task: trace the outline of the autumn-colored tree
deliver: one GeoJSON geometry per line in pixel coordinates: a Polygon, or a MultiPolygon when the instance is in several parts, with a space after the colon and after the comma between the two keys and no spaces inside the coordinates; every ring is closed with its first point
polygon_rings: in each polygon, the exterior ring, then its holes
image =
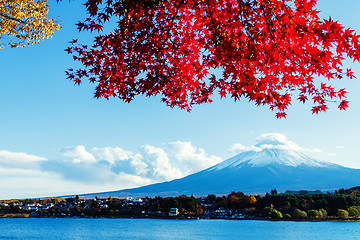
{"type": "Polygon", "coordinates": [[[13,47],[23,46],[40,43],[39,42],[48,38],[54,34],[54,31],[60,29],[60,25],[55,24],[53,19],[47,17],[48,9],[47,1],[45,0],[38,1],[34,0],[0,0],[0,48],[2,48],[6,45],[13,47]]]}
{"type": "Polygon", "coordinates": [[[245,195],[243,199],[246,204],[251,205],[256,203],[257,201],[258,200],[254,197],[256,196],[249,195],[245,195]]]}
{"type": "Polygon", "coordinates": [[[230,194],[228,197],[228,204],[230,208],[238,208],[239,205],[240,197],[235,194],[230,194]]]}
{"type": "Polygon", "coordinates": [[[312,113],[326,112],[328,101],[337,102],[340,110],[346,109],[348,105],[345,89],[336,89],[325,81],[346,77],[355,78],[352,70],[342,66],[345,58],[360,61],[359,36],[352,30],[345,28],[336,21],[320,19],[316,7],[317,0],[175,0],[171,1],[153,0],[87,0],[85,4],[87,8],[88,18],[77,24],[79,31],[102,31],[106,22],[112,21],[118,25],[111,33],[96,35],[92,46],[83,45],[74,40],[66,51],[83,64],[83,68],[67,71],[68,77],[79,85],[83,78],[97,84],[95,97],[117,97],[129,103],[137,95],[153,96],[161,94],[163,102],[172,107],[176,106],[190,111],[193,105],[212,101],[211,97],[217,91],[222,98],[228,96],[238,100],[245,97],[259,105],[267,105],[276,112],[278,118],[287,116],[285,112],[295,96],[300,102],[313,101],[312,113]]]}

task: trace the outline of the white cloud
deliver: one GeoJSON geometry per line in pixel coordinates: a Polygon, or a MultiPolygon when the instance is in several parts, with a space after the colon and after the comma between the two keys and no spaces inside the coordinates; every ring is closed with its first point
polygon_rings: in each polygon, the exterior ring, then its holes
{"type": "Polygon", "coordinates": [[[337,154],[335,153],[328,153],[328,156],[333,157],[337,156],[337,154]]]}
{"type": "Polygon", "coordinates": [[[345,146],[340,145],[335,147],[338,149],[345,149],[345,146]]]}
{"type": "Polygon", "coordinates": [[[240,153],[238,152],[253,151],[257,151],[255,152],[261,151],[265,149],[276,149],[293,150],[303,152],[318,153],[322,152],[321,149],[317,148],[303,148],[299,146],[295,143],[287,139],[287,138],[284,134],[278,133],[268,133],[260,135],[257,139],[258,143],[254,146],[247,147],[239,143],[234,143],[230,149],[231,152],[240,153]]]}
{"type": "MultiPolygon", "coordinates": [[[[322,152],[322,150],[317,148],[312,148],[314,149],[309,149],[311,152],[320,153],[322,152]]],[[[306,149],[305,148],[305,150],[306,150],[306,149]]]]}
{"type": "Polygon", "coordinates": [[[78,146],[74,147],[67,147],[63,149],[61,151],[64,156],[68,157],[73,158],[73,162],[83,162],[92,163],[96,162],[96,160],[94,156],[91,153],[87,152],[84,146],[78,146]]]}
{"type": "Polygon", "coordinates": [[[119,147],[92,148],[90,151],[86,151],[85,146],[68,147],[61,150],[62,155],[71,159],[66,162],[76,163],[87,163],[88,165],[84,165],[65,166],[63,163],[64,172],[71,172],[81,166],[84,171],[92,172],[92,166],[96,166],[101,172],[101,167],[106,166],[110,172],[108,176],[112,174],[129,174],[142,177],[157,182],[170,180],[183,177],[184,176],[199,171],[223,161],[221,158],[213,155],[209,155],[201,148],[194,147],[190,142],[177,141],[164,144],[164,148],[147,145],[141,146],[138,153],[125,150],[119,147]]]}
{"type": "Polygon", "coordinates": [[[220,157],[214,155],[210,155],[210,156],[206,153],[204,149],[193,146],[190,142],[185,142],[177,141],[175,142],[171,142],[165,145],[166,148],[170,153],[173,156],[183,165],[184,165],[187,173],[188,174],[196,172],[212,166],[223,161],[220,157]]]}
{"type": "Polygon", "coordinates": [[[41,177],[53,175],[49,172],[45,172],[39,169],[30,169],[18,168],[14,168],[0,167],[0,179],[8,179],[16,178],[20,176],[23,178],[30,178],[34,176],[41,177]]]}
{"type": "Polygon", "coordinates": [[[2,167],[15,168],[27,169],[36,168],[38,167],[40,162],[42,161],[46,161],[47,159],[45,158],[33,155],[20,152],[10,152],[5,150],[1,150],[0,153],[0,164],[2,167]]]}
{"type": "Polygon", "coordinates": [[[52,172],[48,172],[41,170],[8,169],[0,167],[0,199],[22,198],[47,197],[72,194],[77,194],[95,192],[100,192],[126,188],[130,188],[145,185],[152,183],[151,179],[123,173],[117,175],[111,174],[111,180],[90,182],[77,181],[73,179],[65,178],[60,174],[52,172]]]}
{"type": "Polygon", "coordinates": [[[4,160],[5,159],[11,161],[20,161],[25,162],[29,161],[33,162],[40,161],[44,161],[47,159],[45,158],[33,155],[20,152],[21,153],[15,152],[10,152],[5,150],[1,150],[0,153],[0,160],[4,160]]]}
{"type": "Polygon", "coordinates": [[[131,160],[130,165],[135,168],[135,171],[136,175],[143,176],[149,175],[148,174],[149,172],[149,168],[148,170],[149,165],[141,160],[142,159],[142,155],[140,154],[135,154],[131,160]]]}
{"type": "Polygon", "coordinates": [[[278,133],[267,133],[259,136],[257,139],[258,142],[263,142],[266,144],[262,144],[263,148],[273,148],[274,146],[278,146],[279,148],[290,149],[298,151],[300,151],[304,150],[295,143],[287,139],[287,138],[284,134],[278,133]],[[279,145],[275,144],[271,144],[274,142],[275,143],[279,143],[279,145]],[[270,144],[267,144],[267,142],[270,142],[270,144]]]}
{"type": "Polygon", "coordinates": [[[280,133],[265,133],[261,135],[256,139],[259,142],[264,141],[277,142],[275,141],[286,144],[290,143],[293,144],[291,141],[289,141],[285,135],[280,133]]]}
{"type": "Polygon", "coordinates": [[[94,155],[97,160],[105,160],[112,164],[113,164],[117,161],[122,161],[127,160],[131,158],[133,154],[132,152],[123,150],[122,148],[118,147],[111,148],[111,147],[98,148],[94,147],[92,150],[93,157],[94,155]]]}
{"type": "Polygon", "coordinates": [[[254,146],[247,147],[239,143],[235,143],[235,145],[234,143],[230,149],[231,152],[236,152],[236,153],[240,152],[253,151],[261,151],[261,148],[254,146]]]}
{"type": "Polygon", "coordinates": [[[17,153],[6,151],[0,151],[0,198],[13,197],[38,197],[108,191],[142,186],[158,182],[167,181],[183,177],[188,174],[204,169],[222,161],[219,157],[207,154],[204,149],[193,146],[190,142],[175,141],[159,147],[148,145],[141,146],[136,152],[128,151],[118,147],[95,147],[88,150],[82,145],[62,148],[59,153],[61,154],[60,160],[49,160],[45,158],[25,153],[17,153]]]}
{"type": "Polygon", "coordinates": [[[178,168],[172,166],[166,152],[161,148],[157,148],[153,146],[147,145],[146,145],[142,147],[142,148],[144,156],[144,159],[150,167],[150,171],[153,177],[160,180],[169,180],[183,177],[184,175],[182,171],[178,168]]]}
{"type": "MultiPolygon", "coordinates": [[[[113,172],[110,166],[99,162],[90,161],[61,161],[47,160],[46,158],[28,154],[11,152],[4,150],[0,152],[0,199],[15,198],[27,198],[53,196],[106,191],[141,186],[153,183],[155,181],[150,178],[122,172],[118,173],[113,172]]],[[[74,154],[69,154],[69,147],[63,154],[79,158],[79,153],[85,153],[79,147],[74,147],[74,154]]]]}

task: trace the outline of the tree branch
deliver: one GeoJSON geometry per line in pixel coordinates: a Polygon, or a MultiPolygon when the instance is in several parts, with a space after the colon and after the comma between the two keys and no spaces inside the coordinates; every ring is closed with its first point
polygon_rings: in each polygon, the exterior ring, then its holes
{"type": "MultiPolygon", "coordinates": [[[[210,17],[212,26],[213,26],[216,36],[220,36],[218,29],[215,24],[214,19],[212,15],[212,12],[210,6],[209,0],[206,0],[206,2],[207,4],[210,17]]],[[[216,45],[218,45],[217,39],[215,42],[216,45]]]]}
{"type": "Polygon", "coordinates": [[[267,0],[261,0],[260,6],[263,12],[263,15],[269,32],[271,40],[272,40],[278,52],[282,55],[287,59],[288,59],[303,70],[304,70],[304,67],[300,65],[296,62],[292,60],[293,59],[287,57],[285,52],[280,50],[276,41],[276,39],[270,27],[270,23],[266,15],[266,13],[264,7],[265,4],[267,4],[263,2],[267,0]]]}
{"type": "Polygon", "coordinates": [[[16,21],[24,24],[27,22],[20,19],[14,18],[10,16],[0,13],[0,17],[10,20],[16,21]]]}
{"type": "Polygon", "coordinates": [[[178,5],[175,13],[171,20],[171,22],[169,26],[169,28],[167,32],[167,36],[165,40],[165,42],[168,40],[170,32],[173,27],[174,22],[176,18],[180,8],[184,1],[185,0],[180,0],[179,4],[178,5]]]}

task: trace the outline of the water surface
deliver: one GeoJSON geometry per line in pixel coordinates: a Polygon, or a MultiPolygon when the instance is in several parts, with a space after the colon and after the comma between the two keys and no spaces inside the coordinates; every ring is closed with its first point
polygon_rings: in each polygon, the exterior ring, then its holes
{"type": "Polygon", "coordinates": [[[177,220],[155,219],[77,219],[73,218],[57,219],[46,219],[26,218],[24,219],[0,219],[0,239],[45,239],[49,240],[70,239],[138,239],[150,240],[191,239],[243,239],[250,240],[257,239],[276,240],[280,239],[303,240],[338,239],[360,239],[360,222],[309,222],[273,221],[237,220],[177,220]]]}

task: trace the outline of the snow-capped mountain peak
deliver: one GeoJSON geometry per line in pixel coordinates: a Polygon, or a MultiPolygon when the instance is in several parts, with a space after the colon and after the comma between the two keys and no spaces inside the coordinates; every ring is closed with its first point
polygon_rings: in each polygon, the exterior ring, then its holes
{"type": "Polygon", "coordinates": [[[284,135],[280,134],[264,134],[258,138],[258,143],[254,146],[247,148],[249,150],[241,153],[213,167],[213,169],[220,169],[228,167],[242,167],[245,163],[256,167],[260,167],[270,165],[281,165],[294,167],[302,165],[310,166],[315,167],[327,167],[333,165],[329,163],[316,160],[306,155],[300,147],[294,143],[288,140],[284,135]]]}

